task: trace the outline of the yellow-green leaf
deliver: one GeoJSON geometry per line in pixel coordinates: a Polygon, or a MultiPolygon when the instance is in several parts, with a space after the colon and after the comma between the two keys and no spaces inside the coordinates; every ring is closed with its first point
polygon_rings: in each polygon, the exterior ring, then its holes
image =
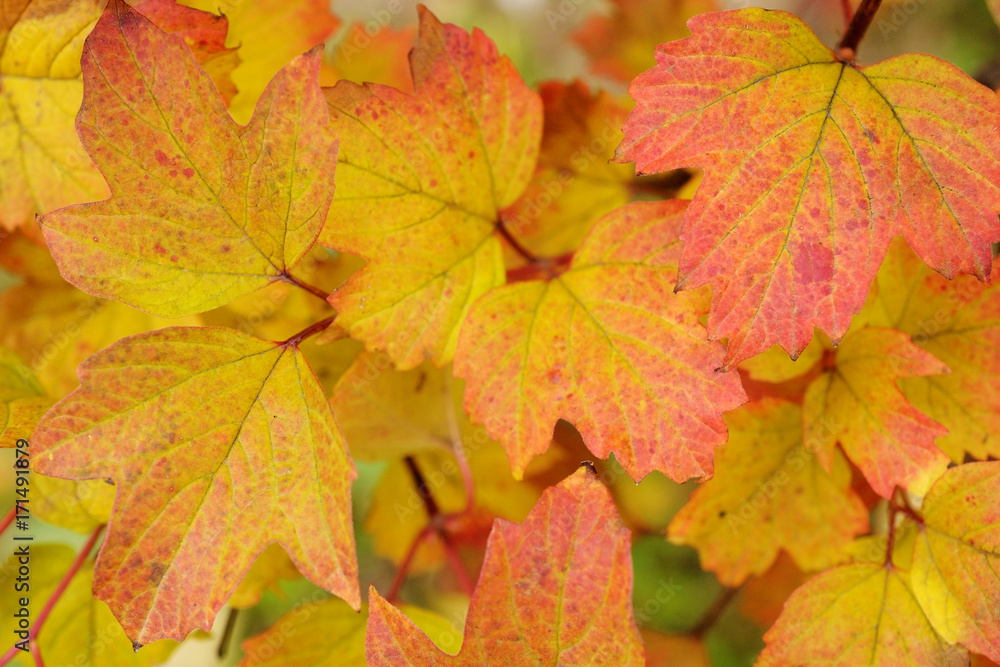
{"type": "Polygon", "coordinates": [[[849,667],[871,666],[890,667],[925,667],[929,665],[952,667],[968,665],[968,654],[960,647],[952,646],[936,633],[914,597],[914,583],[905,573],[882,564],[853,564],[835,568],[815,577],[795,592],[786,604],[783,614],[765,636],[766,647],[756,663],[762,667],[819,664],[849,667]]]}
{"type": "Polygon", "coordinates": [[[669,526],[670,541],[698,548],[703,568],[714,571],[724,585],[740,586],[749,575],[762,575],[774,562],[780,550],[786,550],[802,570],[819,570],[846,560],[846,550],[854,537],[868,529],[867,509],[850,488],[851,474],[844,456],[835,453],[830,473],[823,468],[814,452],[803,441],[801,407],[787,402],[767,398],[728,414],[729,441],[716,451],[715,476],[697,489],[669,526]]]}
{"type": "Polygon", "coordinates": [[[950,374],[902,379],[899,384],[909,401],[919,410],[947,428],[949,433],[937,438],[936,444],[957,463],[962,463],[966,452],[978,459],[1000,456],[1000,350],[1000,290],[995,286],[1000,280],[1000,260],[994,259],[992,272],[993,288],[969,276],[959,276],[949,281],[929,268],[900,240],[892,246],[877,278],[878,296],[870,308],[871,322],[877,326],[889,326],[909,334],[915,344],[947,365],[950,374]]]}
{"type": "Polygon", "coordinates": [[[971,650],[985,655],[995,661],[1000,661],[1000,461],[963,464],[950,470],[936,482],[922,504],[923,528],[917,538],[912,567],[914,594],[937,631],[948,641],[962,643],[971,650]]]}
{"type": "Polygon", "coordinates": [[[12,349],[0,345],[0,447],[13,447],[16,440],[28,438],[42,416],[52,403],[33,372],[12,349]]]}

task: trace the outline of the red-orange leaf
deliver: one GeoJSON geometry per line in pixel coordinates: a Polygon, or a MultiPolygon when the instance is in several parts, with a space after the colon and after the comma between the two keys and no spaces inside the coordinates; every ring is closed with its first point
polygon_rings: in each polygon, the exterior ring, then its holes
{"type": "Polygon", "coordinates": [[[180,37],[166,34],[119,0],[112,1],[86,42],[83,59],[84,97],[77,123],[84,145],[109,183],[113,196],[106,201],[69,207],[43,217],[44,235],[65,279],[93,295],[119,300],[157,315],[172,317],[208,310],[280,279],[307,253],[321,231],[332,196],[337,146],[328,127],[328,115],[318,86],[319,52],[297,58],[278,74],[265,91],[248,126],[239,126],[231,119],[215,87],[180,37]]]}
{"type": "Polygon", "coordinates": [[[888,499],[897,485],[922,496],[947,467],[948,458],[934,443],[935,438],[946,434],[946,430],[911,404],[897,386],[897,379],[948,373],[947,367],[932,355],[913,344],[908,335],[891,329],[867,326],[846,336],[827,370],[809,385],[803,400],[803,422],[806,441],[811,443],[825,467],[830,468],[837,443],[861,470],[873,490],[888,499]]]}
{"type": "Polygon", "coordinates": [[[496,520],[480,579],[471,601],[462,649],[455,657],[443,652],[402,613],[371,589],[366,647],[369,666],[502,665],[512,667],[547,665],[609,665],[623,667],[643,665],[643,650],[631,607],[632,580],[629,531],[621,523],[607,488],[583,468],[563,482],[547,490],[523,525],[496,520]]]}
{"type": "Polygon", "coordinates": [[[127,338],[88,359],[79,368],[81,387],[57,404],[40,423],[33,437],[35,471],[74,480],[113,478],[118,490],[108,536],[99,556],[94,583],[95,596],[107,602],[133,641],[142,644],[164,637],[181,639],[195,627],[207,628],[254,560],[272,541],[281,543],[306,578],[359,606],[349,488],[355,472],[320,385],[299,350],[222,328],[171,328],[127,338]]]}
{"type": "Polygon", "coordinates": [[[531,458],[548,448],[556,421],[562,417],[576,426],[590,450],[605,459],[611,452],[635,480],[657,469],[677,481],[712,475],[712,449],[726,440],[726,426],[720,415],[747,400],[737,374],[715,372],[724,355],[720,344],[708,342],[699,318],[706,306],[702,293],[672,294],[678,250],[677,232],[687,202],[676,200],[661,202],[639,202],[617,209],[597,222],[566,272],[548,281],[521,282],[495,289],[477,301],[461,331],[454,374],[467,379],[465,406],[472,417],[505,446],[515,475],[520,477],[531,458]]]}
{"type": "Polygon", "coordinates": [[[838,341],[846,332],[852,315],[860,310],[892,237],[903,234],[925,262],[948,277],[964,271],[988,279],[991,262],[990,243],[999,239],[1000,181],[1000,98],[953,66],[930,56],[906,54],[866,68],[840,62],[798,18],[783,12],[751,9],[698,16],[689,21],[692,37],[659,47],[656,67],[639,76],[629,89],[638,104],[628,120],[618,159],[633,160],[642,172],[657,172],[683,166],[702,166],[706,174],[685,219],[679,277],[681,289],[713,284],[715,292],[708,327],[712,338],[729,338],[727,367],[779,343],[795,357],[808,343],[816,326],[838,341]]]}
{"type": "Polygon", "coordinates": [[[370,349],[385,350],[401,369],[413,368],[426,358],[441,366],[452,359],[459,326],[474,299],[505,280],[501,246],[494,233],[500,210],[516,201],[534,171],[541,131],[541,104],[537,94],[528,89],[511,63],[483,33],[441,24],[428,10],[421,9],[420,38],[411,55],[414,85],[413,95],[377,84],[358,85],[344,80],[326,91],[331,113],[331,124],[340,134],[342,152],[337,177],[338,192],[322,237],[322,244],[364,256],[370,262],[329,298],[338,312],[338,323],[370,349]]]}

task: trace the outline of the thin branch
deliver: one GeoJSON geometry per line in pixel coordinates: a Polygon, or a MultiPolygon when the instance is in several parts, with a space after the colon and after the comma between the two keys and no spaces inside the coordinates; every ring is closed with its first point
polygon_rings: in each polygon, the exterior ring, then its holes
{"type": "Polygon", "coordinates": [[[45,667],[45,664],[43,660],[41,655],[40,650],[34,638],[29,641],[29,649],[31,654],[35,661],[37,667],[45,667]]]}
{"type": "Polygon", "coordinates": [[[864,36],[881,4],[882,0],[863,0],[849,24],[845,33],[838,46],[838,58],[847,62],[853,61],[859,44],[864,36]]]}
{"type": "Polygon", "coordinates": [[[411,563],[423,541],[433,532],[430,526],[424,526],[414,539],[400,563],[389,589],[385,597],[389,602],[395,602],[398,598],[403,583],[411,563]]]}
{"type": "Polygon", "coordinates": [[[739,587],[734,588],[726,588],[723,592],[715,601],[696,626],[685,634],[698,638],[703,637],[716,623],[739,591],[739,587]]]}
{"type": "Polygon", "coordinates": [[[429,524],[433,525],[438,521],[441,514],[440,510],[421,472],[417,466],[415,459],[411,456],[404,457],[404,462],[407,466],[412,477],[418,494],[423,501],[429,518],[429,524]]]}
{"type": "Polygon", "coordinates": [[[330,316],[311,325],[281,343],[283,345],[297,346],[305,339],[322,331],[329,327],[337,316],[330,316]]]}
{"type": "Polygon", "coordinates": [[[304,282],[289,273],[283,273],[281,276],[282,280],[298,287],[314,295],[323,301],[328,304],[328,300],[329,294],[317,287],[304,282]]]}
{"type": "Polygon", "coordinates": [[[16,511],[16,507],[10,510],[3,518],[0,522],[0,533],[5,532],[7,528],[11,525],[15,517],[16,511]]]}
{"type": "Polygon", "coordinates": [[[240,609],[230,607],[225,626],[217,650],[217,655],[220,659],[225,658],[232,639],[240,609]]]}
{"type": "Polygon", "coordinates": [[[438,534],[442,542],[445,555],[449,562],[462,590],[471,598],[474,592],[474,585],[459,556],[455,547],[447,536],[443,532],[439,532],[438,534]]]}
{"type": "Polygon", "coordinates": [[[88,557],[105,526],[102,524],[95,529],[56,588],[51,595],[34,623],[32,630],[33,636],[37,635],[47,618],[74,576],[88,557]]]}

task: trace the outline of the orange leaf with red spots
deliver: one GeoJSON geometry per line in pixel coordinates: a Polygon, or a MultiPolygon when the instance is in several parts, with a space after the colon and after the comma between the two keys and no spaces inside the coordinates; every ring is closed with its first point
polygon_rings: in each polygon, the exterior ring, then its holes
{"type": "Polygon", "coordinates": [[[637,481],[656,469],[676,480],[711,477],[713,449],[726,440],[726,427],[720,413],[736,408],[747,399],[737,374],[716,372],[724,354],[721,345],[708,342],[700,318],[706,307],[705,293],[673,294],[671,290],[676,273],[678,249],[677,231],[687,202],[673,200],[664,202],[637,202],[615,210],[598,222],[574,256],[568,270],[547,280],[522,281],[493,290],[476,302],[461,331],[455,363],[455,374],[466,379],[465,405],[472,418],[504,445],[516,477],[521,475],[531,458],[547,449],[559,417],[576,425],[589,449],[603,459],[613,452],[626,471],[637,481]]]}
{"type": "Polygon", "coordinates": [[[65,208],[42,217],[44,235],[65,279],[95,296],[115,299],[160,316],[171,317],[208,310],[287,276],[318,238],[332,197],[337,145],[328,127],[328,115],[318,86],[319,52],[295,59],[270,82],[248,126],[239,126],[231,119],[211,79],[196,62],[182,37],[166,34],[120,0],[111,2],[86,42],[83,55],[84,97],[77,123],[85,147],[109,183],[112,194],[109,200],[65,208]]]}
{"type": "Polygon", "coordinates": [[[701,166],[706,174],[685,217],[678,284],[681,289],[713,284],[714,298],[707,325],[712,339],[728,338],[727,368],[778,343],[794,357],[806,347],[816,326],[838,341],[860,309],[892,238],[902,234],[925,262],[948,277],[967,272],[987,280],[991,269],[991,243],[1000,239],[1000,98],[950,64],[929,56],[905,54],[866,68],[838,60],[798,18],[783,12],[748,9],[698,16],[688,22],[693,36],[658,47],[657,66],[634,79],[629,92],[638,103],[627,121],[618,159],[634,161],[641,172],[658,172],[682,166],[701,166]]]}
{"type": "Polygon", "coordinates": [[[401,612],[371,589],[367,645],[368,665],[375,666],[505,665],[509,667],[533,666],[541,664],[579,664],[630,667],[644,664],[643,646],[631,610],[632,579],[629,530],[621,523],[609,492],[592,474],[583,468],[558,485],[547,490],[523,524],[513,524],[499,519],[495,522],[479,582],[472,597],[461,651],[454,657],[443,652],[401,612]]]}

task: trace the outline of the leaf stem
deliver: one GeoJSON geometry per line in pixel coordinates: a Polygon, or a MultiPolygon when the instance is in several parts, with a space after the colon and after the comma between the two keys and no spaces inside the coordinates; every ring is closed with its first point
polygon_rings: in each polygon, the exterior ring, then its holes
{"type": "Polygon", "coordinates": [[[334,315],[314,323],[281,343],[279,344],[287,346],[298,346],[303,340],[324,330],[330,326],[334,321],[337,316],[334,315]]]}
{"type": "Polygon", "coordinates": [[[841,0],[841,5],[844,17],[845,30],[849,27],[854,15],[854,11],[853,9],[851,0],[841,0]]]}
{"type": "Polygon", "coordinates": [[[6,530],[11,524],[15,518],[16,508],[12,508],[3,518],[0,522],[0,534],[6,531],[6,530]]]}
{"type": "Polygon", "coordinates": [[[541,260],[522,245],[511,233],[506,227],[502,218],[499,218],[495,225],[495,230],[502,236],[518,255],[531,264],[538,264],[541,260]]]}
{"type": "MultiPolygon", "coordinates": [[[[106,525],[102,524],[95,529],[74,560],[52,593],[30,629],[28,639],[30,652],[35,660],[37,667],[45,667],[42,659],[36,641],[38,635],[50,614],[74,577],[88,557],[106,525]]],[[[19,650],[15,645],[0,658],[0,667],[10,662],[17,654],[19,650]]]]}
{"type": "Polygon", "coordinates": [[[328,304],[328,300],[329,294],[317,287],[307,283],[286,272],[281,275],[282,280],[298,287],[314,295],[323,301],[328,304]]]}
{"type": "Polygon", "coordinates": [[[861,4],[853,16],[842,39],[838,45],[837,55],[840,60],[850,62],[854,60],[858,46],[868,29],[883,0],[862,0],[861,4]]]}

